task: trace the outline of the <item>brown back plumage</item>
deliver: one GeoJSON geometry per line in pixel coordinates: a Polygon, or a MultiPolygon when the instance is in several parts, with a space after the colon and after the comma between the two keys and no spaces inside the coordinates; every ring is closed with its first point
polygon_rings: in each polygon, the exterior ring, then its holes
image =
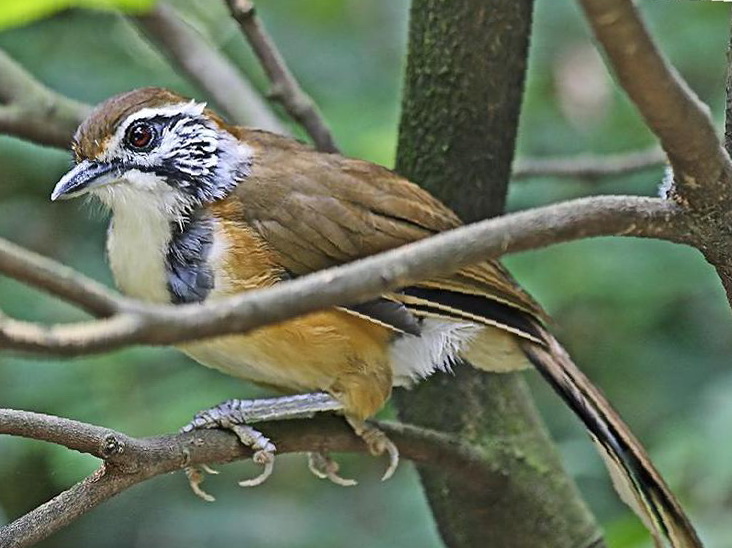
{"type": "MultiPolygon", "coordinates": [[[[424,190],[382,166],[333,154],[320,153],[292,140],[261,131],[240,130],[239,137],[253,148],[255,155],[251,175],[241,182],[230,199],[240,204],[238,208],[240,219],[258,231],[278,255],[284,268],[297,276],[354,260],[390,249],[460,226],[460,220],[452,211],[424,190]]],[[[479,297],[500,301],[516,309],[540,318],[546,317],[540,306],[521,288],[497,261],[485,261],[460,270],[455,275],[426,282],[429,287],[443,287],[479,297]]]]}

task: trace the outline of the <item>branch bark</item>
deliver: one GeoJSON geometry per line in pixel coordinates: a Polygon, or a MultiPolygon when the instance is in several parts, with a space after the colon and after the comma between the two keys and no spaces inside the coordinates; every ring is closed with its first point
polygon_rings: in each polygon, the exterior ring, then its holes
{"type": "Polygon", "coordinates": [[[730,20],[730,34],[728,39],[727,58],[727,68],[725,92],[726,92],[725,109],[725,118],[724,145],[728,154],[732,155],[732,17],[730,20]]]}
{"type": "Polygon", "coordinates": [[[0,238],[0,273],[52,294],[96,316],[106,317],[130,307],[126,299],[117,295],[101,284],[64,265],[0,238]]]}
{"type": "Polygon", "coordinates": [[[262,129],[289,136],[289,131],[246,78],[242,76],[232,62],[208,43],[204,38],[184,21],[174,8],[164,3],[158,3],[156,7],[146,14],[130,18],[144,31],[148,39],[157,45],[167,58],[213,99],[217,106],[225,112],[234,123],[262,129]]]}
{"type": "Polygon", "coordinates": [[[90,106],[71,100],[51,90],[35,79],[9,56],[0,49],[0,132],[26,139],[45,145],[66,148],[78,126],[91,110],[90,106]]]}
{"type": "MultiPolygon", "coordinates": [[[[156,476],[192,466],[215,462],[229,462],[251,457],[251,451],[240,443],[236,437],[222,430],[205,430],[182,434],[157,436],[139,439],[102,427],[53,416],[16,410],[0,409],[0,433],[51,442],[103,459],[101,467],[93,474],[34,510],[0,529],[0,545],[4,548],[21,548],[31,546],[71,523],[105,501],[136,484],[156,476]]],[[[389,423],[376,423],[399,448],[404,458],[438,467],[447,473],[486,490],[501,489],[507,480],[494,461],[486,458],[483,453],[454,437],[409,425],[389,423]]],[[[264,422],[257,425],[275,442],[279,453],[318,451],[331,452],[366,452],[366,447],[342,419],[332,416],[320,416],[312,419],[264,422]]]]}
{"type": "Polygon", "coordinates": [[[301,87],[287,66],[281,54],[256,15],[253,3],[248,0],[225,0],[233,17],[238,23],[272,84],[270,97],[281,103],[290,116],[303,127],[319,150],[327,152],[339,152],[327,124],[319,112],[315,103],[301,87]]]}
{"type": "Polygon", "coordinates": [[[263,290],[247,293],[209,304],[173,306],[146,305],[117,297],[93,285],[94,297],[85,295],[89,280],[78,279],[62,269],[60,282],[53,282],[55,268],[49,260],[43,261],[44,275],[27,276],[35,257],[8,244],[0,246],[0,271],[78,304],[84,303],[89,311],[98,306],[101,311],[114,308],[118,311],[111,317],[95,321],[46,326],[6,318],[0,319],[0,349],[70,356],[106,351],[132,344],[166,345],[218,335],[246,332],[254,328],[333,306],[362,302],[417,281],[450,273],[463,266],[512,252],[527,250],[575,239],[609,235],[660,238],[682,243],[691,243],[682,210],[674,204],[660,199],[610,196],[581,199],[491,219],[449,231],[409,245],[342,266],[322,271],[263,290]]]}

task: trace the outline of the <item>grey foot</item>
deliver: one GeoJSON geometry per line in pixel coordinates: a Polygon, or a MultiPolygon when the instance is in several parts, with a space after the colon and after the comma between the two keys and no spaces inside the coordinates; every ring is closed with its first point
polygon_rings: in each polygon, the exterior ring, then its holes
{"type": "MultiPolygon", "coordinates": [[[[181,432],[189,432],[195,429],[206,429],[221,428],[233,431],[242,443],[254,451],[253,461],[264,466],[262,473],[257,477],[239,482],[239,486],[248,487],[260,485],[272,474],[276,447],[265,435],[247,424],[271,420],[278,420],[310,417],[319,412],[340,410],[343,406],[331,396],[323,393],[313,393],[286,397],[251,400],[230,400],[210,409],[197,413],[191,422],[182,428],[181,432]]],[[[188,467],[186,472],[191,488],[196,495],[207,501],[213,501],[214,497],[204,491],[200,486],[204,478],[203,472],[216,473],[208,467],[197,468],[188,467]]]]}
{"type": "MultiPolygon", "coordinates": [[[[252,487],[260,485],[269,478],[273,471],[276,447],[269,439],[260,432],[248,425],[233,424],[223,419],[217,426],[230,430],[236,434],[241,443],[253,450],[252,461],[263,466],[263,471],[256,477],[238,482],[241,487],[252,487]]],[[[214,474],[219,473],[206,465],[199,467],[187,467],[185,471],[190,486],[194,493],[205,501],[211,502],[216,499],[200,487],[205,477],[204,473],[214,474]]],[[[184,431],[191,431],[187,424],[184,431]]],[[[206,426],[213,429],[215,426],[206,426]]]]}

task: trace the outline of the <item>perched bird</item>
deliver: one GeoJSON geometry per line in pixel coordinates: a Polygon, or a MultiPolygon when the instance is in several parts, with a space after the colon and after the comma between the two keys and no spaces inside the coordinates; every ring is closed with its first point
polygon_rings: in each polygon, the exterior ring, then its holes
{"type": "MultiPolygon", "coordinates": [[[[155,303],[198,303],[268,286],[405,244],[460,225],[459,217],[428,193],[384,167],[335,154],[318,152],[294,140],[265,132],[229,125],[204,105],[163,89],[145,88],[115,96],[98,106],[75,134],[73,148],[76,164],[55,186],[52,200],[90,193],[113,211],[107,242],[108,259],[119,289],[132,297],[155,303]]],[[[544,312],[497,261],[484,261],[443,277],[426,280],[359,305],[324,310],[246,333],[181,344],[180,349],[197,361],[231,375],[286,391],[311,395],[282,398],[281,415],[339,408],[375,453],[390,451],[394,465],[398,456],[392,442],[364,421],[384,406],[394,386],[408,386],[463,359],[486,371],[515,371],[533,364],[585,424],[604,458],[621,497],[638,513],[660,546],[664,539],[674,547],[702,546],[686,516],[633,434],[594,385],[582,374],[543,323],[544,312]]],[[[233,429],[271,468],[272,443],[246,423],[253,408],[235,400],[198,415],[193,426],[219,425],[233,429]]],[[[315,460],[316,471],[339,481],[330,462],[324,457],[315,460]]],[[[267,412],[276,414],[279,399],[267,403],[267,412]]]]}

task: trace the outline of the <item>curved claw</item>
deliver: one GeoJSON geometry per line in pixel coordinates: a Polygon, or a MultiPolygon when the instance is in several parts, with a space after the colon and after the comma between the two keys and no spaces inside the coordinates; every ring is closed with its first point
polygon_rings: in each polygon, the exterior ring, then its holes
{"type": "Polygon", "coordinates": [[[382,482],[391,478],[397,469],[399,462],[399,451],[395,444],[380,430],[374,426],[358,420],[347,417],[347,420],[352,427],[354,431],[366,444],[371,454],[377,456],[388,453],[390,461],[387,469],[382,477],[382,482]]]}
{"type": "Polygon", "coordinates": [[[264,450],[260,450],[255,452],[252,458],[253,461],[258,464],[262,464],[264,468],[261,474],[251,479],[239,481],[238,485],[242,487],[254,487],[262,484],[272,475],[274,466],[275,456],[271,451],[264,450]]]}
{"type": "Polygon", "coordinates": [[[317,452],[312,452],[308,454],[308,466],[311,472],[317,477],[321,479],[327,479],[337,485],[345,487],[355,486],[358,482],[353,479],[344,478],[338,474],[339,468],[338,463],[326,454],[317,452]]]}
{"type": "Polygon", "coordinates": [[[313,475],[320,479],[327,479],[328,475],[324,468],[324,460],[329,459],[329,457],[323,453],[313,452],[308,452],[308,468],[313,475]]]}
{"type": "Polygon", "coordinates": [[[213,475],[218,475],[219,471],[213,468],[207,464],[201,464],[200,467],[202,470],[208,474],[213,475]]]}
{"type": "MultiPolygon", "coordinates": [[[[260,432],[247,425],[233,424],[225,420],[221,420],[220,427],[228,429],[234,432],[242,444],[254,450],[253,461],[264,466],[262,473],[254,478],[237,482],[241,487],[252,487],[260,485],[272,475],[274,464],[276,447],[269,439],[260,432]]],[[[195,494],[207,502],[211,502],[216,499],[200,487],[205,477],[203,473],[218,474],[216,470],[205,464],[198,467],[188,466],[185,470],[190,487],[195,494]]],[[[181,430],[186,431],[203,426],[189,424],[181,430]]]]}
{"type": "MultiPolygon", "coordinates": [[[[199,468],[191,466],[184,469],[186,475],[188,479],[191,490],[200,498],[207,502],[215,502],[215,497],[203,490],[200,486],[203,481],[204,481],[205,477],[199,468]]],[[[208,467],[203,466],[204,471],[209,471],[208,467]]]]}
{"type": "Polygon", "coordinates": [[[385,437],[385,443],[384,448],[387,453],[388,451],[389,459],[389,465],[386,470],[381,479],[383,481],[390,479],[394,474],[399,465],[400,457],[399,451],[396,446],[389,438],[385,437]]]}

